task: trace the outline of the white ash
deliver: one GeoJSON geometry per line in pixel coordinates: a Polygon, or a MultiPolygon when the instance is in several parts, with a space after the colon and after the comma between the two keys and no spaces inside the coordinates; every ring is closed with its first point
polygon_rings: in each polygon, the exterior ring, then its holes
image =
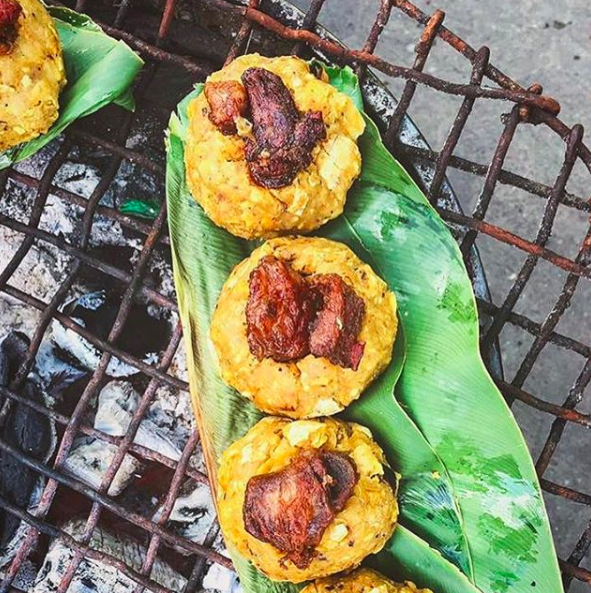
{"type": "Polygon", "coordinates": [[[184,341],[181,341],[172,362],[168,372],[172,375],[186,382],[189,381],[187,365],[187,361],[186,350],[184,341]]]}
{"type": "Polygon", "coordinates": [[[182,411],[184,408],[182,402],[188,399],[185,394],[169,388],[162,387],[156,390],[154,400],[149,409],[147,414],[147,418],[153,425],[170,439],[178,449],[183,450],[190,436],[191,432],[192,413],[189,415],[182,411]]]}
{"type": "MultiPolygon", "coordinates": [[[[73,261],[72,257],[48,243],[35,242],[9,281],[10,286],[27,293],[46,303],[50,300],[65,277],[73,261]]],[[[22,305],[19,301],[4,293],[0,293],[0,314],[5,328],[22,331],[28,335],[32,333],[38,321],[39,312],[31,307],[22,305]]],[[[34,195],[33,191],[9,180],[6,191],[0,204],[0,212],[10,218],[27,223],[34,195]]],[[[0,224],[0,270],[5,268],[19,248],[25,236],[0,224]]],[[[52,209],[49,210],[40,227],[56,226],[62,217],[53,207],[57,204],[51,200],[52,209]]],[[[69,219],[63,219],[64,227],[69,228],[69,219]]]]}
{"type": "MultiPolygon", "coordinates": [[[[157,425],[166,430],[168,435],[183,449],[191,434],[196,428],[196,424],[189,393],[172,388],[166,385],[162,385],[157,388],[153,403],[150,408],[148,415],[157,425]]],[[[206,472],[205,460],[201,448],[197,447],[189,462],[190,467],[202,473],[206,472]]],[[[174,373],[172,366],[170,371],[174,373]]]]}
{"type": "Polygon", "coordinates": [[[56,377],[62,377],[67,376],[76,378],[80,378],[86,372],[72,367],[70,363],[65,361],[60,357],[55,345],[51,341],[46,339],[41,344],[35,360],[35,368],[43,384],[49,389],[56,377]]]}
{"type": "MultiPolygon", "coordinates": [[[[273,2],[274,9],[277,11],[280,21],[284,22],[290,26],[298,28],[302,27],[304,15],[302,11],[291,3],[281,2],[273,2]]],[[[242,4],[246,5],[249,3],[245,0],[241,0],[242,4]]]]}
{"type": "MultiPolygon", "coordinates": [[[[123,381],[111,381],[101,391],[98,399],[97,410],[94,423],[95,428],[113,436],[124,436],[131,422],[133,414],[139,403],[140,396],[130,383],[123,381]]],[[[134,439],[135,443],[162,454],[173,460],[179,461],[183,450],[163,431],[162,424],[158,424],[150,418],[144,418],[141,423],[134,439]]]]}
{"type": "MultiPolygon", "coordinates": [[[[116,455],[117,447],[94,437],[82,437],[75,441],[64,465],[64,471],[95,489],[98,489],[107,470],[116,455]]],[[[127,487],[142,468],[141,462],[132,455],[127,453],[108,490],[108,496],[118,496],[127,487]]]]}
{"type": "MultiPolygon", "coordinates": [[[[73,356],[84,368],[91,370],[95,369],[98,365],[102,355],[101,351],[77,333],[71,329],[67,328],[58,321],[52,320],[52,333],[53,339],[56,345],[73,356]]],[[[107,373],[114,377],[128,376],[137,372],[134,367],[113,356],[110,360],[107,369],[107,373]]],[[[84,326],[84,321],[74,318],[77,323],[84,326]]]]}
{"type": "MultiPolygon", "coordinates": [[[[202,545],[213,524],[215,519],[215,510],[210,491],[208,487],[204,485],[199,485],[185,496],[180,496],[175,502],[170,516],[168,522],[175,531],[186,538],[202,545]]],[[[159,509],[154,517],[154,521],[158,521],[161,515],[161,509],[159,509]]]]}
{"type": "Polygon", "coordinates": [[[212,564],[205,575],[202,583],[204,590],[209,592],[232,593],[243,593],[243,589],[238,580],[236,573],[228,569],[217,564],[212,564]]]}
{"type": "Polygon", "coordinates": [[[69,161],[66,161],[59,169],[54,178],[54,184],[57,186],[79,195],[85,198],[89,198],[100,181],[101,177],[100,171],[95,167],[86,164],[69,161]]]}
{"type": "Polygon", "coordinates": [[[38,568],[31,560],[27,559],[23,563],[17,574],[13,583],[13,587],[18,591],[23,591],[27,592],[31,591],[38,574],[38,568]]]}
{"type": "Polygon", "coordinates": [[[368,76],[363,85],[364,101],[370,105],[383,120],[388,120],[394,113],[396,104],[388,90],[375,82],[370,75],[368,76]]]}
{"type": "Polygon", "coordinates": [[[30,157],[14,165],[14,169],[24,174],[37,179],[41,178],[50,161],[58,151],[63,142],[63,138],[58,138],[47,145],[30,157]]]}
{"type": "MultiPolygon", "coordinates": [[[[111,566],[93,560],[83,559],[68,590],[69,593],[133,593],[136,583],[111,566]]],[[[146,548],[137,542],[119,534],[110,532],[99,526],[94,531],[89,546],[103,551],[121,560],[136,571],[140,571],[146,556],[146,548]]],[[[51,546],[35,583],[30,593],[55,593],[73,555],[72,549],[59,541],[54,541],[51,546]]],[[[186,585],[186,579],[161,560],[156,558],[151,574],[151,578],[174,593],[181,592],[186,585]]],[[[82,520],[74,520],[65,525],[62,529],[74,537],[81,537],[86,523],[82,520]]]]}

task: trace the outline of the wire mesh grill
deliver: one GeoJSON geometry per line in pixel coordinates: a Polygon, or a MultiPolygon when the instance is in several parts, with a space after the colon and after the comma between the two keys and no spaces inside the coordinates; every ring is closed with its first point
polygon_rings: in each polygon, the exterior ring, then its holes
{"type": "MultiPolygon", "coordinates": [[[[591,509],[591,494],[570,486],[584,469],[585,458],[576,459],[562,484],[557,482],[550,470],[563,436],[573,427],[591,428],[591,416],[584,411],[584,395],[591,378],[591,346],[584,337],[567,335],[559,326],[580,287],[590,278],[591,229],[587,226],[591,202],[567,189],[574,170],[580,166],[587,181],[591,166],[591,153],[582,141],[582,126],[569,127],[558,118],[559,103],[543,95],[539,84],[525,89],[489,63],[489,49],[475,50],[443,25],[444,13],[438,10],[429,16],[406,0],[382,0],[361,50],[346,49],[316,27],[316,19],[327,0],[313,0],[300,28],[275,10],[277,3],[252,0],[248,6],[226,0],[171,0],[150,2],[150,14],[160,15],[140,31],[130,29],[134,11],[140,10],[129,0],[118,2],[115,8],[79,0],[74,8],[87,11],[113,36],[129,43],[148,62],[134,89],[139,107],[135,115],[113,108],[109,114],[115,134],[93,132],[84,122],[71,128],[39,179],[14,168],[0,173],[0,196],[18,185],[35,191],[34,203],[25,222],[0,213],[0,224],[19,234],[22,241],[0,273],[0,291],[39,314],[25,363],[9,386],[0,390],[3,399],[0,420],[5,420],[11,406],[21,403],[45,415],[62,428],[56,455],[46,464],[0,439],[0,448],[47,479],[34,514],[0,497],[0,507],[26,522],[30,526],[2,580],[0,592],[9,591],[21,567],[43,537],[61,540],[75,552],[57,590],[66,592],[82,559],[87,558],[113,566],[137,583],[136,591],[169,591],[150,577],[152,568],[164,548],[191,560],[192,568],[187,570],[186,592],[199,590],[206,563],[214,562],[230,568],[229,560],[210,547],[218,532],[215,525],[202,545],[176,534],[166,525],[184,480],[206,483],[206,476],[189,463],[199,445],[196,431],[190,437],[178,462],[134,442],[134,438],[160,384],[187,391],[187,383],[168,372],[182,337],[178,324],[157,364],[146,363],[117,345],[136,296],[174,313],[175,301],[146,283],[146,270],[155,252],[169,250],[164,200],[153,223],[127,216],[103,200],[124,162],[164,179],[163,156],[129,146],[128,140],[133,124],[148,104],[158,112],[163,127],[172,106],[151,105],[150,86],[161,73],[169,70],[187,81],[186,89],[222,64],[203,43],[186,48],[176,37],[183,7],[195,5],[227,16],[227,28],[236,30],[225,61],[243,53],[254,36],[270,40],[271,47],[308,55],[313,52],[353,66],[362,77],[369,67],[391,78],[405,81],[397,105],[386,121],[381,121],[384,140],[398,158],[428,164],[433,174],[425,192],[457,236],[469,268],[473,265],[470,255],[482,239],[523,255],[499,303],[478,299],[481,315],[486,319],[481,344],[486,360],[500,337],[501,351],[507,330],[529,337],[522,357],[510,365],[516,371],[509,381],[497,375],[497,383],[507,399],[549,420],[535,463],[552,512],[554,499],[591,509]],[[66,415],[23,397],[22,388],[53,318],[88,341],[103,354],[71,414],[66,415]],[[88,425],[84,416],[100,388],[113,356],[131,365],[146,377],[147,384],[124,437],[113,437],[88,425]],[[114,322],[106,339],[99,337],[60,310],[83,266],[116,279],[126,287],[114,322]],[[169,469],[162,510],[157,521],[130,511],[107,493],[128,452],[169,469]],[[403,121],[419,89],[432,88],[437,96],[458,96],[462,102],[440,151],[403,141],[403,121]],[[34,244],[48,244],[68,254],[73,264],[48,303],[10,283],[34,244]],[[556,170],[553,183],[511,172],[505,165],[516,133],[546,127],[562,147],[562,163],[542,163],[543,170],[556,170]],[[482,164],[454,154],[477,103],[503,100],[510,105],[489,164],[482,164]],[[140,570],[89,544],[98,521],[107,511],[144,532],[148,550],[140,570]],[[88,247],[97,216],[117,224],[144,238],[140,254],[131,273],[99,258],[88,247]],[[63,468],[76,435],[91,435],[118,448],[100,485],[93,489],[65,473],[63,468]],[[98,184],[89,198],[60,186],[55,177],[75,146],[85,150],[101,149],[109,157],[98,184]],[[508,186],[543,202],[543,212],[533,235],[512,231],[491,221],[495,199],[508,186]],[[548,353],[560,352],[582,368],[569,390],[550,401],[526,388],[535,366],[548,353]],[[387,61],[373,53],[395,10],[420,26],[413,64],[404,67],[387,61]],[[91,504],[82,538],[74,538],[51,522],[51,512],[64,487],[82,494],[91,504]],[[540,265],[550,266],[562,284],[546,315],[536,318],[520,307],[519,299],[531,284],[540,265]],[[50,194],[82,210],[77,241],[70,241],[39,226],[50,194]],[[449,208],[441,197],[445,184],[457,171],[484,180],[469,215],[449,208]],[[435,46],[449,46],[471,66],[470,79],[458,84],[424,71],[435,46]],[[578,253],[551,249],[549,241],[557,219],[565,208],[580,214],[586,225],[578,253]]],[[[571,549],[560,556],[566,587],[591,585],[588,551],[591,544],[591,522],[582,521],[569,526],[571,549]]],[[[562,521],[560,514],[550,513],[555,527],[562,521]]]]}

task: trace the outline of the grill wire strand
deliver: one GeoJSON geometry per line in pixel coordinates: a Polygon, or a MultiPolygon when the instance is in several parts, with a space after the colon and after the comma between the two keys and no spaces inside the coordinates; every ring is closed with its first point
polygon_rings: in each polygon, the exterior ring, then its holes
{"type": "MultiPolygon", "coordinates": [[[[47,479],[37,510],[33,514],[0,497],[0,507],[28,524],[28,530],[0,585],[0,593],[11,591],[15,578],[43,534],[73,549],[73,556],[59,585],[59,593],[66,592],[82,560],[86,558],[114,567],[137,583],[134,593],[168,591],[149,576],[163,544],[194,560],[184,593],[197,592],[209,561],[231,568],[229,560],[211,548],[220,528],[214,523],[202,546],[172,532],[166,525],[185,479],[206,485],[208,478],[189,463],[200,442],[196,431],[190,437],[178,462],[134,443],[134,437],[161,384],[188,392],[187,383],[168,372],[183,335],[177,324],[158,364],[147,364],[115,344],[128,318],[133,299],[139,295],[149,302],[176,313],[176,302],[145,283],[147,266],[156,249],[168,250],[165,200],[153,224],[138,220],[100,202],[125,161],[163,178],[164,167],[140,151],[126,146],[135,115],[121,114],[115,139],[96,135],[81,123],[73,125],[39,180],[13,168],[0,173],[0,195],[5,194],[9,182],[34,190],[36,195],[26,224],[0,214],[0,224],[23,235],[22,242],[0,274],[0,291],[40,313],[23,368],[8,387],[1,387],[0,424],[15,403],[32,408],[64,428],[54,461],[49,465],[34,459],[0,439],[0,449],[47,479]],[[49,325],[55,319],[103,352],[99,363],[70,417],[24,398],[20,393],[49,325]],[[124,437],[113,437],[85,424],[84,416],[100,388],[112,356],[129,364],[150,379],[124,437]],[[127,287],[108,339],[101,339],[59,310],[84,265],[123,282],[127,287]],[[128,452],[170,469],[172,475],[159,517],[155,521],[130,511],[106,494],[128,452]],[[10,285],[10,281],[34,244],[51,244],[74,258],[74,264],[49,303],[10,285]],[[143,530],[149,546],[139,571],[108,553],[88,547],[104,509],[143,530]],[[146,237],[132,274],[102,260],[88,250],[94,220],[98,215],[146,237]],[[93,488],[64,473],[63,464],[78,433],[95,437],[118,448],[98,489],[93,488]],[[89,198],[58,186],[54,179],[75,145],[101,148],[112,156],[97,186],[89,198]],[[84,495],[92,504],[82,537],[76,539],[47,520],[60,484],[84,495]],[[50,194],[85,210],[77,243],[72,243],[38,227],[50,194]]],[[[480,313],[492,319],[481,341],[484,355],[492,349],[507,324],[525,331],[534,338],[512,382],[497,379],[497,384],[509,402],[517,400],[554,419],[536,466],[544,492],[591,508],[591,495],[557,483],[545,475],[568,423],[591,428],[591,416],[576,410],[591,379],[591,346],[555,330],[581,282],[590,279],[591,226],[573,260],[546,247],[560,206],[591,214],[591,201],[565,190],[577,160],[591,173],[591,150],[584,144],[582,126],[569,127],[558,118],[559,104],[535,85],[526,89],[489,63],[489,48],[474,49],[443,25],[445,14],[439,9],[428,15],[406,0],[381,0],[364,45],[359,51],[345,48],[317,33],[316,23],[327,0],[313,0],[298,30],[274,18],[257,0],[245,4],[223,0],[199,0],[202,4],[243,20],[225,59],[226,63],[245,51],[253,35],[262,33],[290,41],[293,55],[317,51],[352,66],[362,78],[370,68],[406,82],[383,138],[393,153],[432,164],[435,174],[427,195],[445,221],[466,231],[460,245],[466,262],[480,235],[522,251],[527,256],[501,306],[477,298],[480,313]],[[417,89],[422,86],[463,100],[440,152],[404,144],[398,135],[417,89]],[[564,141],[564,159],[552,186],[504,169],[505,159],[517,129],[530,124],[544,125],[564,141]],[[484,99],[508,101],[512,106],[498,140],[491,162],[485,165],[453,154],[476,103],[484,99]],[[535,363],[548,343],[586,361],[562,405],[551,403],[523,389],[535,363]],[[531,241],[485,220],[498,185],[516,187],[545,202],[536,238],[531,241]],[[568,273],[550,313],[540,324],[514,309],[540,260],[568,273]],[[387,62],[374,52],[394,10],[422,27],[411,68],[387,62]],[[482,191],[470,216],[447,209],[437,201],[451,168],[484,178],[482,191]],[[471,63],[471,79],[465,84],[453,83],[423,71],[437,38],[471,63]]],[[[152,43],[125,29],[126,22],[139,0],[122,0],[111,24],[98,21],[107,33],[130,44],[148,62],[134,91],[139,105],[146,99],[146,92],[159,66],[175,66],[201,82],[210,70],[208,61],[173,52],[172,33],[178,8],[176,0],[166,0],[152,43]]],[[[591,585],[591,572],[581,565],[591,545],[591,525],[589,521],[568,558],[559,560],[566,588],[576,579],[591,585]]],[[[76,0],[76,10],[90,10],[92,2],[76,0]]]]}

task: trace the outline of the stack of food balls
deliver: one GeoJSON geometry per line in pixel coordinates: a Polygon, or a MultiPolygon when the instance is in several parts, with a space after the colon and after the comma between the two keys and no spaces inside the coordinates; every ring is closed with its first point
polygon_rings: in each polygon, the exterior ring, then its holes
{"type": "Polygon", "coordinates": [[[268,415],[224,452],[218,474],[218,507],[220,523],[227,542],[271,579],[296,583],[321,579],[307,586],[306,593],[338,591],[401,593],[418,591],[411,582],[400,586],[365,568],[351,573],[367,556],[381,550],[394,531],[399,511],[387,461],[368,428],[329,417],[349,406],[389,364],[397,331],[396,298],[383,280],[345,245],[327,239],[290,235],[314,230],[342,213],[349,188],[362,169],[357,140],[364,130],[364,120],[351,98],[332,87],[323,74],[316,76],[306,62],[294,57],[267,58],[251,54],[239,58],[208,78],[203,91],[189,106],[190,122],[185,155],[188,184],[195,198],[216,224],[245,239],[268,239],[232,271],[221,292],[211,324],[211,336],[223,379],[268,415]]]}

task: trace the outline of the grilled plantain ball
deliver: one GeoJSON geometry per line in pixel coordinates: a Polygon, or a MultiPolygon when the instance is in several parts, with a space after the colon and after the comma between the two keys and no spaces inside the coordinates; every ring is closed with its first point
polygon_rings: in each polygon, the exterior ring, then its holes
{"type": "Polygon", "coordinates": [[[0,0],[0,152],[36,137],[46,132],[58,117],[59,103],[59,94],[66,81],[64,66],[60,42],[53,22],[44,5],[38,0],[0,0]]]}
{"type": "Polygon", "coordinates": [[[381,550],[394,531],[398,515],[398,507],[394,490],[385,477],[387,464],[382,451],[373,439],[370,431],[361,425],[330,419],[295,421],[267,416],[224,452],[219,469],[218,507],[220,524],[227,542],[235,548],[271,579],[297,583],[326,576],[358,566],[365,557],[381,550]]]}
{"type": "Polygon", "coordinates": [[[347,575],[341,575],[319,580],[309,585],[302,590],[301,593],[411,593],[432,593],[427,589],[419,589],[413,582],[396,583],[386,578],[382,575],[370,569],[362,568],[347,575]]]}
{"type": "Polygon", "coordinates": [[[291,55],[273,58],[252,54],[240,57],[208,78],[202,94],[190,103],[188,110],[190,120],[185,156],[188,185],[193,195],[214,223],[238,236],[251,239],[295,232],[307,232],[315,229],[342,213],[347,193],[361,169],[361,156],[356,142],[364,129],[364,122],[352,99],[312,73],[307,63],[291,55]]]}
{"type": "Polygon", "coordinates": [[[397,331],[396,297],[381,278],[345,245],[322,238],[304,237],[282,237],[269,240],[235,268],[222,289],[211,324],[211,334],[223,379],[267,413],[298,418],[308,418],[335,414],[357,399],[363,391],[389,364],[397,331]]]}

